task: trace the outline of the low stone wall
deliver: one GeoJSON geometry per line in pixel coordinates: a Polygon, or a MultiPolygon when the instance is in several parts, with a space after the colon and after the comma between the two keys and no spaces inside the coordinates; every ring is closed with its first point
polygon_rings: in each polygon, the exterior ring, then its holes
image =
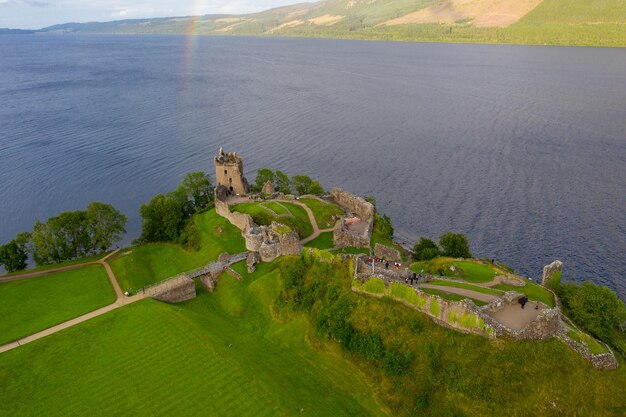
{"type": "Polygon", "coordinates": [[[407,269],[400,269],[396,270],[394,266],[390,265],[389,270],[379,265],[381,264],[375,264],[373,270],[371,265],[364,261],[362,256],[358,256],[356,261],[357,263],[357,273],[362,273],[366,274],[379,276],[391,280],[403,282],[406,278],[410,279],[413,275],[413,272],[407,269]]]}
{"type": "Polygon", "coordinates": [[[562,340],[571,348],[582,356],[587,360],[592,363],[592,365],[598,369],[607,370],[617,369],[618,363],[612,351],[605,345],[610,352],[599,354],[592,354],[587,347],[580,343],[579,343],[572,339],[564,333],[558,336],[562,340]]]}
{"type": "MultiPolygon", "coordinates": [[[[478,307],[471,300],[453,301],[449,301],[435,295],[431,295],[409,286],[405,286],[416,293],[416,303],[410,302],[403,298],[387,295],[370,293],[361,289],[356,287],[352,287],[352,291],[378,298],[386,296],[411,308],[427,315],[438,324],[460,332],[476,334],[490,338],[495,338],[495,330],[483,319],[482,314],[478,307]]],[[[358,274],[359,279],[368,280],[363,274],[358,274]]],[[[398,286],[405,284],[395,282],[398,286]]],[[[385,280],[385,284],[389,286],[389,282],[385,280]]]]}
{"type": "Polygon", "coordinates": [[[338,188],[332,188],[331,195],[335,203],[339,205],[348,211],[355,214],[364,220],[374,217],[375,210],[373,205],[365,200],[361,197],[338,188]]]}
{"type": "Polygon", "coordinates": [[[172,303],[176,303],[192,299],[196,297],[196,293],[194,281],[185,275],[180,275],[148,288],[144,290],[146,295],[163,302],[172,303]]]}
{"type": "Polygon", "coordinates": [[[247,230],[254,225],[256,225],[250,215],[237,212],[231,212],[229,206],[226,202],[216,199],[215,202],[216,213],[221,216],[225,218],[232,224],[243,232],[247,230]]]}
{"type": "Polygon", "coordinates": [[[398,250],[382,244],[376,243],[374,247],[374,251],[373,253],[375,257],[391,261],[392,262],[397,262],[401,261],[401,255],[398,250]]]}

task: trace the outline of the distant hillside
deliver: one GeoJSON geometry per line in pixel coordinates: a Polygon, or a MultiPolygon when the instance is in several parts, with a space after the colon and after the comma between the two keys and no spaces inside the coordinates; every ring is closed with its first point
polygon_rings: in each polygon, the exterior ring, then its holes
{"type": "Polygon", "coordinates": [[[44,28],[43,32],[188,34],[268,35],[449,42],[508,43],[616,46],[626,46],[626,8],[623,0],[325,0],[314,3],[300,3],[253,14],[241,15],[208,15],[202,16],[128,20],[100,23],[71,23],[44,28]]]}
{"type": "Polygon", "coordinates": [[[12,29],[4,28],[0,28],[0,35],[9,34],[32,34],[36,32],[37,31],[32,30],[12,29]]]}

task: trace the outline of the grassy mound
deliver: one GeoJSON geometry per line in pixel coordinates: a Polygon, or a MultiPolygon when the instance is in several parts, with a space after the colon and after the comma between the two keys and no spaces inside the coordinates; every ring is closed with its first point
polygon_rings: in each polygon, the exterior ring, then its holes
{"type": "Polygon", "coordinates": [[[333,227],[335,223],[334,217],[344,214],[343,210],[335,204],[327,203],[317,199],[305,198],[301,198],[299,201],[309,207],[313,213],[320,229],[325,229],[333,227]]]}
{"type": "Polygon", "coordinates": [[[336,347],[331,346],[323,351],[315,350],[307,343],[308,322],[300,315],[285,323],[272,320],[269,306],[279,290],[280,281],[272,266],[265,264],[252,276],[240,282],[225,274],[220,278],[216,293],[203,295],[186,303],[172,305],[146,300],[117,310],[62,332],[0,355],[0,371],[3,394],[0,414],[61,416],[76,415],[103,416],[119,415],[234,416],[374,416],[389,415],[374,398],[374,393],[357,367],[343,357],[336,347]],[[34,397],[37,401],[23,401],[34,397]]]}
{"type": "Polygon", "coordinates": [[[534,283],[526,282],[526,285],[523,287],[517,287],[505,284],[499,284],[491,288],[498,289],[504,291],[513,291],[524,294],[528,296],[530,300],[535,300],[540,301],[545,304],[551,307],[555,307],[555,302],[553,294],[549,291],[540,285],[534,283]]]}
{"type": "Polygon", "coordinates": [[[0,283],[0,345],[14,340],[32,334],[102,307],[115,301],[115,295],[104,269],[101,265],[91,265],[72,270],[54,273],[40,277],[4,283],[0,283]]]}
{"type": "Polygon", "coordinates": [[[457,294],[447,292],[443,290],[434,289],[430,288],[421,288],[421,290],[428,294],[432,295],[436,295],[446,300],[451,301],[460,301],[466,299],[473,301],[477,306],[482,306],[487,304],[486,302],[469,297],[464,296],[457,294]]]}
{"type": "Polygon", "coordinates": [[[240,231],[219,215],[213,209],[194,218],[200,234],[200,250],[187,250],[178,244],[165,243],[149,244],[122,250],[115,258],[109,261],[122,289],[134,292],[143,286],[151,284],[183,272],[197,268],[217,259],[220,253],[225,252],[233,254],[245,251],[245,243],[240,231]]]}
{"type": "MultiPolygon", "coordinates": [[[[281,209],[289,211],[287,215],[284,214],[278,215],[272,213],[277,213],[271,208],[275,206],[266,206],[271,202],[247,202],[234,205],[231,208],[232,211],[236,211],[242,213],[249,214],[258,225],[269,225],[274,221],[282,223],[297,231],[300,239],[306,238],[313,233],[313,229],[306,211],[301,207],[294,204],[283,202],[280,203],[281,209]],[[268,211],[264,206],[270,207],[268,211]]],[[[272,202],[276,205],[279,206],[277,202],[272,202]]]]}

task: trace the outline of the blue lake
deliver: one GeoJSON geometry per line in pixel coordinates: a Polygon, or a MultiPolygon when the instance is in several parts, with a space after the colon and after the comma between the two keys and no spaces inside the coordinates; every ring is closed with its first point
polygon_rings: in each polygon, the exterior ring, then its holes
{"type": "Polygon", "coordinates": [[[242,154],[250,180],[259,167],[279,168],[292,175],[301,173],[319,178],[327,189],[337,184],[355,193],[376,195],[379,210],[392,216],[399,242],[412,242],[423,235],[435,238],[449,229],[467,234],[475,256],[496,258],[537,279],[543,265],[557,258],[564,262],[566,280],[587,279],[610,286],[626,297],[626,50],[620,49],[367,42],[305,39],[159,36],[6,36],[0,37],[0,243],[63,210],[79,209],[94,200],[112,203],[129,216],[127,243],[140,232],[139,205],[157,193],[171,191],[189,170],[212,170],[212,159],[220,147],[242,154]]]}

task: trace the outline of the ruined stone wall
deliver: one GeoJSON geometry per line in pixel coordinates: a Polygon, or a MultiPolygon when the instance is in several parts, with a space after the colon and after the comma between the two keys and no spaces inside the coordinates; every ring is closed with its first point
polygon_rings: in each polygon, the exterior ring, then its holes
{"type": "Polygon", "coordinates": [[[369,248],[373,229],[373,217],[366,221],[368,222],[363,232],[351,231],[345,223],[345,219],[342,219],[338,222],[333,230],[333,242],[336,248],[354,247],[361,248],[369,248]]]}
{"type": "Polygon", "coordinates": [[[361,197],[350,193],[339,188],[332,188],[331,195],[335,203],[339,205],[348,211],[355,214],[364,220],[366,220],[374,217],[375,210],[373,205],[365,200],[361,197]]]}
{"type": "Polygon", "coordinates": [[[598,369],[607,370],[617,369],[618,363],[612,351],[605,345],[610,352],[599,354],[592,354],[587,347],[582,344],[577,342],[569,337],[564,333],[559,336],[567,345],[582,356],[587,360],[592,363],[592,365],[598,369]]]}
{"type": "Polygon", "coordinates": [[[280,244],[280,250],[282,256],[287,256],[291,255],[296,256],[300,255],[301,249],[299,238],[297,232],[292,230],[291,232],[282,234],[279,233],[278,236],[280,244]]]}
{"type": "MultiPolygon", "coordinates": [[[[484,320],[483,315],[478,307],[471,300],[453,301],[449,301],[435,295],[431,295],[409,286],[406,286],[416,293],[412,303],[406,299],[390,295],[386,296],[411,308],[427,315],[440,325],[465,333],[471,333],[490,338],[495,338],[495,330],[484,320]]],[[[362,290],[356,287],[352,287],[352,291],[379,298],[383,297],[383,294],[373,294],[362,290]]],[[[361,280],[369,279],[364,274],[360,273],[356,276],[361,280]]],[[[389,281],[385,280],[385,284],[390,285],[389,281]]],[[[395,285],[405,285],[400,282],[395,285]]]]}
{"type": "Polygon", "coordinates": [[[388,260],[392,262],[397,262],[401,261],[401,256],[400,252],[396,249],[383,245],[376,243],[374,247],[374,256],[383,259],[388,260]]]}
{"type": "Polygon", "coordinates": [[[227,219],[229,222],[242,231],[245,231],[251,227],[256,225],[253,220],[251,216],[247,214],[236,212],[231,212],[229,207],[227,203],[216,199],[215,203],[216,213],[221,216],[227,219]]]}
{"type": "Polygon", "coordinates": [[[180,275],[148,288],[144,290],[146,295],[155,299],[169,303],[176,303],[192,299],[196,297],[196,293],[194,281],[185,275],[180,275]]]}
{"type": "Polygon", "coordinates": [[[550,280],[555,273],[562,272],[562,261],[556,260],[548,265],[544,266],[543,270],[542,279],[542,285],[548,288],[550,280]]]}

